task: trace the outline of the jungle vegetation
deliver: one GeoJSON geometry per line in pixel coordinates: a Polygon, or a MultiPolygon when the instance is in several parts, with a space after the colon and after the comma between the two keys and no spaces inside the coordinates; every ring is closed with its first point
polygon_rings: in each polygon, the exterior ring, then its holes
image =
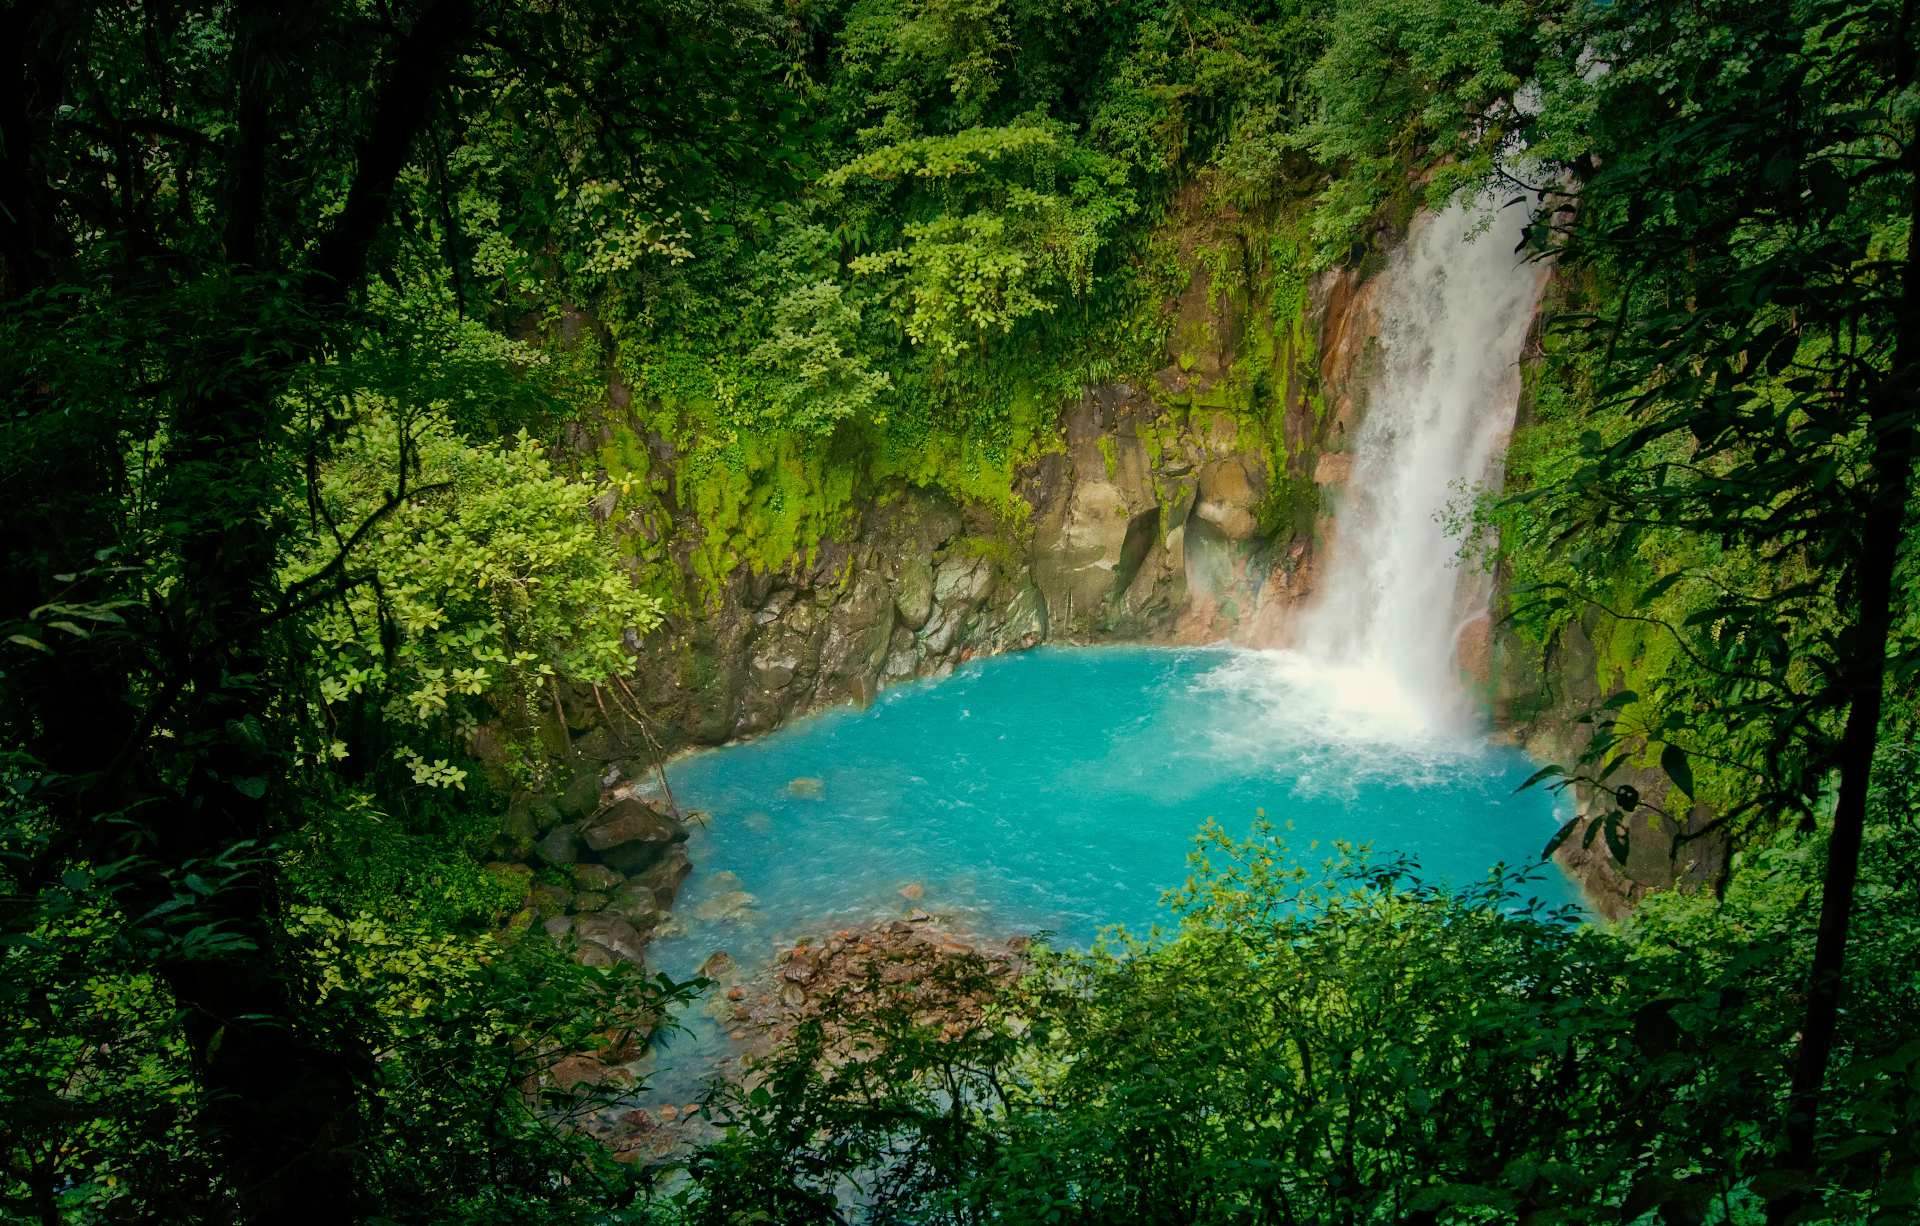
{"type": "Polygon", "coordinates": [[[1890,0],[714,0],[8,0],[0,15],[0,397],[0,1215],[23,1222],[1615,1222],[1908,1222],[1920,1211],[1920,797],[1915,794],[1913,463],[1920,311],[1912,264],[1920,46],[1912,4],[1890,0]],[[1304,868],[1270,827],[1241,842],[1207,830],[1165,936],[1051,953],[961,1035],[924,1026],[906,998],[830,1013],[744,1086],[714,1089],[723,1138],[671,1165],[618,1163],[578,1122],[602,1105],[590,1091],[529,1092],[529,1077],[571,1051],[642,1046],[701,985],[582,965],[514,932],[515,885],[480,864],[503,804],[467,755],[478,722],[506,719],[524,782],[544,771],[531,712],[555,679],[595,684],[631,668],[630,641],[731,574],[806,551],[888,481],[930,485],[1011,515],[1011,468],[1051,444],[1057,411],[1086,384],[1164,365],[1167,297],[1196,275],[1163,235],[1181,209],[1233,217],[1238,288],[1296,302],[1313,275],[1376,261],[1415,210],[1465,192],[1532,217],[1525,257],[1553,260],[1555,277],[1506,493],[1485,498],[1515,626],[1544,648],[1602,616],[1611,631],[1589,753],[1541,775],[1612,801],[1586,839],[1643,838],[1622,766],[1657,764],[1731,853],[1714,888],[1652,899],[1613,928],[1530,906],[1524,873],[1453,891],[1356,849],[1304,868]],[[669,488],[717,531],[689,571],[608,529],[598,499],[646,513],[669,488]],[[618,389],[681,457],[669,484],[635,434],[581,449],[566,426],[618,389]]]}

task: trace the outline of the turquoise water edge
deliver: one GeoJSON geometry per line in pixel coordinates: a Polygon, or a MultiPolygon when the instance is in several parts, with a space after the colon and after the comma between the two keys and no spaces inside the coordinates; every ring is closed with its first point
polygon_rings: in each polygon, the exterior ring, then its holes
{"type": "MultiPolygon", "coordinates": [[[[1159,898],[1186,879],[1194,834],[1209,817],[1241,837],[1263,809],[1301,862],[1324,860],[1334,839],[1416,857],[1427,880],[1481,880],[1496,863],[1531,864],[1564,815],[1545,791],[1515,792],[1535,767],[1520,750],[1491,745],[1477,729],[1432,729],[1407,712],[1384,681],[1363,671],[1322,669],[1295,655],[1223,648],[1046,648],[967,664],[949,678],[888,688],[868,710],[834,709],[753,741],[682,756],[667,769],[679,805],[711,814],[687,845],[695,870],[648,958],[653,967],[686,978],[716,949],[752,965],[798,937],[903,913],[906,889],[951,927],[989,937],[1050,931],[1057,942],[1087,945],[1109,924],[1139,932],[1171,918],[1159,898]]],[[[1527,888],[1551,906],[1576,901],[1576,886],[1550,865],[1527,888]]]]}

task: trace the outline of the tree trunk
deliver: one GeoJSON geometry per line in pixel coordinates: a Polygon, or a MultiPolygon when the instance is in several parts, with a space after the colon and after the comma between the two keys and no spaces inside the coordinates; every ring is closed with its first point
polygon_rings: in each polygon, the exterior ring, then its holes
{"type": "MultiPolygon", "coordinates": [[[[1785,1127],[1788,1166],[1812,1176],[1817,1169],[1817,1124],[1820,1095],[1831,1059],[1844,980],[1846,950],[1873,767],[1883,709],[1887,649],[1894,617],[1894,581],[1911,493],[1915,425],[1913,379],[1920,374],[1920,280],[1909,257],[1896,322],[1895,361],[1870,420],[1873,439],[1872,485],[1860,543],[1857,616],[1843,664],[1849,711],[1839,754],[1840,787],[1828,843],[1818,930],[1785,1127]]],[[[1769,1226],[1782,1223],[1805,1198],[1797,1191],[1767,1204],[1769,1226]]],[[[1920,225],[1920,180],[1916,177],[1909,214],[1920,225]]]]}

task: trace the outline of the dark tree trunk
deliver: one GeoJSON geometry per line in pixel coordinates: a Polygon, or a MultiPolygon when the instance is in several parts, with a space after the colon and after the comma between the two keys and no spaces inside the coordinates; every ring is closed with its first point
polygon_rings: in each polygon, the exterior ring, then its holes
{"type": "MultiPolygon", "coordinates": [[[[1816,1169],[1819,1100],[1831,1059],[1844,984],[1845,955],[1884,699],[1887,650],[1893,624],[1895,597],[1893,586],[1911,494],[1914,435],[1914,378],[1920,375],[1920,279],[1909,259],[1898,310],[1894,368],[1880,390],[1870,427],[1874,431],[1872,485],[1861,535],[1856,618],[1844,663],[1848,713],[1839,754],[1840,785],[1829,839],[1818,926],[1785,1128],[1788,1166],[1812,1176],[1816,1169]]],[[[1769,1224],[1784,1222],[1805,1198],[1792,1192],[1767,1204],[1769,1224]]],[[[1910,203],[1910,218],[1920,225],[1920,176],[1916,176],[1910,203]]]]}

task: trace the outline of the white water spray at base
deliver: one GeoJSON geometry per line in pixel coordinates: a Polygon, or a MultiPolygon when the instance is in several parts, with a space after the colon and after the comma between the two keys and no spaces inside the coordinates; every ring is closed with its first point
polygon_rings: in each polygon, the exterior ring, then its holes
{"type": "Polygon", "coordinates": [[[1490,587],[1476,565],[1459,562],[1460,539],[1446,521],[1449,508],[1472,486],[1497,485],[1520,391],[1519,357],[1547,271],[1514,255],[1526,214],[1519,206],[1500,211],[1485,232],[1475,234],[1486,213],[1457,205],[1417,219],[1407,244],[1394,254],[1376,290],[1380,359],[1369,380],[1366,412],[1353,446],[1354,468],[1337,516],[1329,564],[1316,602],[1303,617],[1298,648],[1271,658],[1273,680],[1298,697],[1313,693],[1325,707],[1328,730],[1343,739],[1417,740],[1467,731],[1475,721],[1461,682],[1455,649],[1463,626],[1486,613],[1490,587]]]}

